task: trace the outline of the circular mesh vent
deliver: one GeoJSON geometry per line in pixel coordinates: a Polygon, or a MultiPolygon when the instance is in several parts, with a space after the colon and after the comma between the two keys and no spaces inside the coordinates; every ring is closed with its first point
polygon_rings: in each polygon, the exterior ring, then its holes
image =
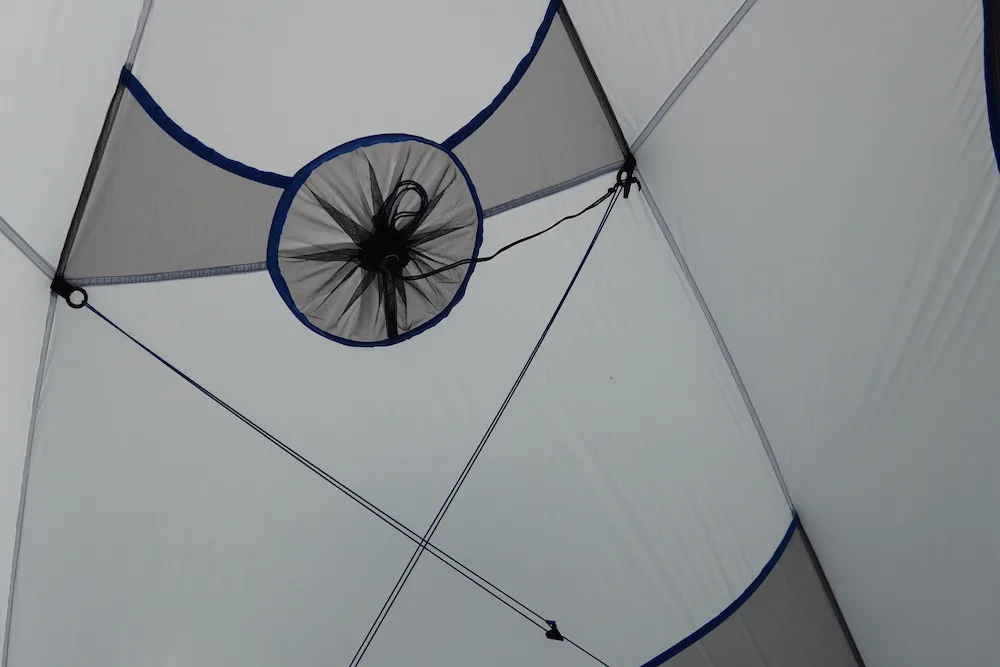
{"type": "Polygon", "coordinates": [[[407,135],[384,135],[357,140],[324,154],[298,172],[280,200],[272,222],[268,251],[268,268],[279,293],[300,320],[318,333],[347,344],[373,346],[402,341],[436,324],[462,296],[481,242],[483,214],[474,188],[463,166],[451,152],[427,140],[407,135]]]}

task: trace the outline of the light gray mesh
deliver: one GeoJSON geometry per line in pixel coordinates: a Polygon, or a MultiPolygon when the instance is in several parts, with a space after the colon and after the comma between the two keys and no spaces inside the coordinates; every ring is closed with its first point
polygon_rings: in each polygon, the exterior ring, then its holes
{"type": "Polygon", "coordinates": [[[489,210],[558,184],[571,181],[577,177],[623,161],[623,156],[610,123],[579,60],[560,17],[556,16],[539,51],[518,84],[488,120],[454,149],[476,185],[483,208],[489,210]]]}
{"type": "Polygon", "coordinates": [[[346,341],[366,343],[393,340],[430,322],[456,299],[471,268],[480,226],[479,212],[467,179],[446,151],[422,142],[408,140],[378,143],[341,154],[315,168],[297,192],[282,225],[277,257],[280,274],[287,290],[286,301],[320,331],[346,341]]]}
{"type": "Polygon", "coordinates": [[[739,609],[706,636],[665,663],[665,667],[859,667],[824,589],[801,534],[798,528],[777,564],[761,585],[739,609]]]}
{"type": "Polygon", "coordinates": [[[126,89],[65,273],[70,279],[186,271],[264,261],[270,220],[283,190],[235,175],[197,156],[159,127],[126,89]]]}

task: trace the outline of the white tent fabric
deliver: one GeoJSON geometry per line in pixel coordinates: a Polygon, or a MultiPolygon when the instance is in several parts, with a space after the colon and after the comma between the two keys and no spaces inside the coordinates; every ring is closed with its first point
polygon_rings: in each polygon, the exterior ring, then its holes
{"type": "MultiPolygon", "coordinates": [[[[90,313],[66,310],[57,319],[36,442],[16,593],[10,664],[136,664],[155,654],[194,664],[272,664],[283,655],[322,656],[346,664],[408,555],[410,544],[315,478],[90,313]],[[278,608],[288,624],[269,623],[278,608]]],[[[435,540],[436,545],[533,609],[548,609],[605,661],[640,665],[693,632],[743,592],[773,554],[791,516],[728,370],[651,214],[635,196],[616,212],[537,360],[435,540]],[[634,258],[634,272],[616,272],[626,256],[634,258]],[[644,303],[647,315],[639,322],[627,314],[644,303]]],[[[90,289],[91,300],[116,324],[402,523],[420,530],[433,515],[547,320],[594,232],[591,223],[525,247],[518,261],[480,266],[465,302],[430,334],[381,351],[332,345],[289,318],[263,274],[90,289]],[[503,320],[520,322],[497,337],[503,320]]],[[[500,606],[442,565],[421,564],[401,599],[413,599],[413,614],[393,611],[369,658],[407,650],[412,638],[435,639],[434,627],[461,635],[495,618],[469,613],[469,595],[500,606]],[[420,583],[449,574],[455,583],[420,583]],[[427,585],[438,593],[418,597],[427,585]]],[[[604,190],[595,182],[503,214],[491,222],[490,244],[501,244],[604,190]]],[[[506,650],[491,655],[489,664],[503,665],[545,639],[527,626],[508,636],[499,628],[506,650]]],[[[467,640],[455,646],[454,663],[484,649],[467,640]]],[[[564,650],[559,664],[580,664],[581,654],[564,650]]]]}
{"type": "Polygon", "coordinates": [[[0,163],[0,214],[49,262],[56,265],[80,191],[121,68],[127,56],[143,4],[138,0],[99,0],[83,3],[72,0],[34,0],[4,4],[0,25],[0,81],[4,89],[0,138],[0,148],[4,156],[0,163]]]}
{"type": "MultiPolygon", "coordinates": [[[[477,267],[462,300],[438,325],[405,342],[376,350],[345,346],[313,334],[290,313],[261,265],[240,274],[88,287],[91,309],[71,309],[48,291],[123,64],[186,131],[228,158],[286,175],[333,147],[368,134],[409,133],[442,142],[471,120],[506,86],[556,5],[542,0],[373,0],[369,2],[165,0],[38,1],[0,9],[4,103],[0,108],[0,301],[0,539],[13,560],[2,666],[287,665],[355,667],[393,584],[422,554],[361,663],[657,667],[661,664],[849,667],[975,667],[996,663],[1000,559],[997,398],[1000,394],[1000,266],[992,249],[1000,232],[1000,173],[991,141],[984,68],[982,1],[656,0],[566,0],[572,24],[559,23],[599,101],[573,122],[605,134],[602,146],[634,143],[643,192],[617,199],[603,228],[600,207],[477,267]],[[452,487],[464,481],[425,551],[413,551],[452,487]],[[572,642],[549,641],[550,618],[572,642]]],[[[486,218],[482,256],[586,207],[615,183],[606,173],[486,218]]]]}
{"type": "Polygon", "coordinates": [[[353,645],[385,595],[375,584],[395,576],[408,555],[409,543],[353,504],[339,498],[251,430],[214,405],[90,313],[62,312],[56,323],[34,449],[10,643],[9,664],[275,664],[290,654],[307,661],[314,646],[305,640],[316,636],[331,644],[353,645]]]}
{"type": "Polygon", "coordinates": [[[1000,269],[995,250],[1000,228],[1000,180],[991,142],[983,70],[983,12],[980,0],[810,3],[773,0],[757,3],[639,151],[640,168],[708,303],[749,390],[797,504],[868,665],[992,664],[1000,652],[997,567],[1000,562],[999,412],[1000,380],[1000,269]]]}

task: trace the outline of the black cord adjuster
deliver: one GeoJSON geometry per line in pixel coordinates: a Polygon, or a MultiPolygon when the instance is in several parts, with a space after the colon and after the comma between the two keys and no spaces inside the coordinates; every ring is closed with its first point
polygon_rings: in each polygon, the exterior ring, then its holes
{"type": "Polygon", "coordinates": [[[86,307],[88,303],[89,297],[87,293],[83,288],[72,285],[60,276],[56,276],[53,280],[50,286],[51,291],[63,298],[70,307],[76,309],[80,309],[86,307]]]}
{"type": "Polygon", "coordinates": [[[623,196],[627,199],[630,193],[631,185],[635,184],[640,192],[641,190],[641,185],[638,179],[633,175],[637,165],[635,157],[630,153],[626,156],[626,160],[617,175],[617,185],[623,188],[623,196]]]}
{"type": "Polygon", "coordinates": [[[546,638],[557,641],[565,641],[565,639],[558,629],[556,622],[551,620],[546,621],[550,628],[545,634],[546,638]]]}

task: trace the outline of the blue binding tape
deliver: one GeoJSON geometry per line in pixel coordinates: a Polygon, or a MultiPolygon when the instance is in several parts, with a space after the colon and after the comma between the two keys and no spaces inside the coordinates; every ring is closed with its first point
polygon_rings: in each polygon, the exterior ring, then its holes
{"type": "Polygon", "coordinates": [[[121,75],[121,82],[148,115],[159,127],[176,141],[199,157],[222,169],[234,174],[262,184],[283,189],[291,182],[291,177],[271,172],[262,171],[224,156],[189,134],[170,118],[133,74],[127,69],[123,68],[121,75]]]}

